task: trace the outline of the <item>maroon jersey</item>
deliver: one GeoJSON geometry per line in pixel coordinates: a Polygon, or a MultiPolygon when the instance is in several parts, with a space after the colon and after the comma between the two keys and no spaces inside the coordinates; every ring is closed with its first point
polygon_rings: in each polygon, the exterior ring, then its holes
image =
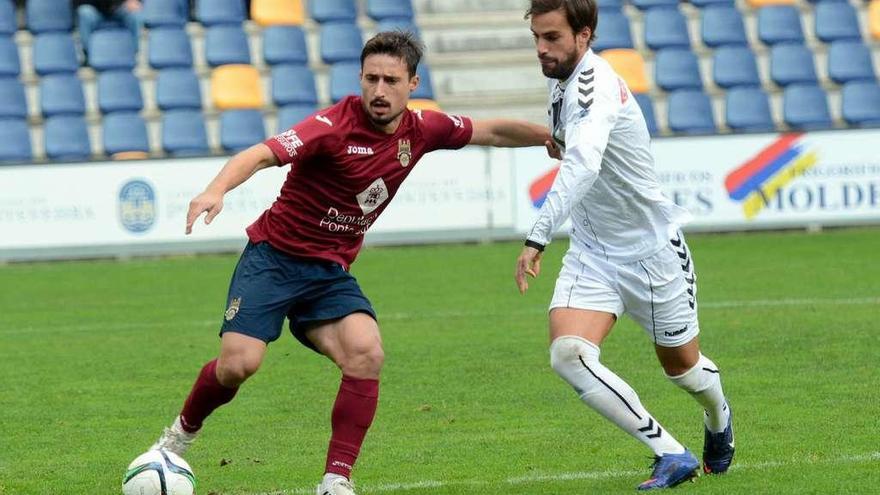
{"type": "Polygon", "coordinates": [[[427,110],[405,112],[396,133],[390,135],[380,132],[371,126],[360,97],[350,96],[330,107],[316,113],[288,130],[265,141],[282,164],[293,164],[275,202],[246,230],[252,242],[268,241],[275,248],[295,256],[327,260],[339,263],[347,270],[356,257],[362,245],[365,233],[387,206],[404,180],[424,154],[437,149],[459,149],[470,141],[473,129],[470,119],[427,110]]]}

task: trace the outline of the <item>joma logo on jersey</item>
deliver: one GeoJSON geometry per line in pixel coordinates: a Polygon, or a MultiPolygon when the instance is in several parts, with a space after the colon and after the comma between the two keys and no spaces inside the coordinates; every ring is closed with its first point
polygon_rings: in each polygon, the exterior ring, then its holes
{"type": "Polygon", "coordinates": [[[347,154],[352,155],[352,154],[363,155],[372,155],[375,153],[371,147],[358,146],[348,145],[347,148],[347,154]]]}
{"type": "Polygon", "coordinates": [[[276,141],[283,146],[286,152],[292,157],[297,155],[296,149],[304,145],[302,140],[298,136],[295,130],[291,129],[280,134],[275,137],[276,141]]]}

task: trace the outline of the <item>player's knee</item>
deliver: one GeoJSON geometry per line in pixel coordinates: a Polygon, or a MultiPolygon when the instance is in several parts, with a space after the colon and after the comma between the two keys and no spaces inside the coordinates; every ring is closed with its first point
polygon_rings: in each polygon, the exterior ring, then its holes
{"type": "Polygon", "coordinates": [[[571,384],[575,383],[577,377],[594,364],[598,364],[600,352],[599,347],[585,339],[580,337],[567,335],[556,338],[550,346],[550,358],[551,366],[557,374],[571,384]]]}
{"type": "Polygon", "coordinates": [[[236,356],[231,358],[218,360],[216,372],[218,381],[224,386],[229,387],[237,387],[245,381],[251,376],[256,373],[260,365],[260,360],[251,358],[249,359],[243,356],[236,356]]]}
{"type": "Polygon", "coordinates": [[[339,364],[344,374],[350,376],[358,378],[378,378],[384,363],[385,356],[381,344],[377,343],[367,346],[359,347],[348,354],[343,362],[339,364]]]}
{"type": "Polygon", "coordinates": [[[708,358],[700,354],[699,360],[693,367],[678,375],[666,375],[672,382],[689,393],[699,393],[709,388],[720,380],[719,371],[717,365],[708,358]]]}

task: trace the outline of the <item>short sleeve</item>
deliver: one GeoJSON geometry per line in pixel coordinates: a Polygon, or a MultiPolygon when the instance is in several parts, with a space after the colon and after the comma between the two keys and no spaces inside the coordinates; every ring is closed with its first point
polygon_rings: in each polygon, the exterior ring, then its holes
{"type": "Polygon", "coordinates": [[[415,113],[421,123],[423,130],[423,134],[428,144],[428,150],[445,149],[458,149],[470,143],[473,131],[473,125],[470,118],[429,110],[420,110],[415,113]]]}
{"type": "Polygon", "coordinates": [[[282,165],[295,162],[301,162],[312,156],[318,155],[328,148],[327,143],[332,135],[332,123],[325,117],[318,114],[309,117],[283,132],[271,137],[264,142],[272,151],[282,165]]]}

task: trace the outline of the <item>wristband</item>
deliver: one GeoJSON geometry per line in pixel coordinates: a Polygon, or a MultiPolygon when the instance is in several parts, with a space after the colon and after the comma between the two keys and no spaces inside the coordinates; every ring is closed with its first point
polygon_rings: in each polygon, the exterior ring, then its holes
{"type": "Polygon", "coordinates": [[[533,248],[539,251],[539,252],[543,252],[545,248],[545,246],[541,244],[531,240],[527,239],[525,242],[525,246],[533,248]]]}

